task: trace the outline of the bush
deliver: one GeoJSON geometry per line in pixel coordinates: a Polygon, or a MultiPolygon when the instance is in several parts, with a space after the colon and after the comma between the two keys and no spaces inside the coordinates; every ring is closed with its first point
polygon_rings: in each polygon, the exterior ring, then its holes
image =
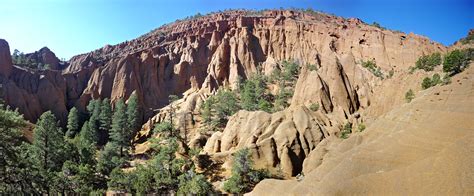
{"type": "Polygon", "coordinates": [[[463,71],[463,70],[467,65],[467,60],[465,57],[465,53],[461,50],[457,50],[457,49],[450,52],[445,56],[443,66],[443,71],[452,74],[450,75],[454,75],[463,71]]]}
{"type": "Polygon", "coordinates": [[[190,170],[189,171],[185,173],[178,177],[180,182],[179,184],[178,195],[206,195],[212,192],[212,184],[207,181],[205,176],[200,174],[195,174],[194,171],[190,170]]]}
{"type": "Polygon", "coordinates": [[[317,111],[319,108],[320,107],[318,103],[312,103],[309,108],[309,109],[313,111],[317,111]]]}
{"type": "Polygon", "coordinates": [[[392,78],[394,74],[394,70],[393,69],[389,71],[389,73],[388,78],[392,78]]]}
{"type": "Polygon", "coordinates": [[[431,77],[433,78],[426,77],[423,79],[422,84],[421,83],[423,89],[427,89],[431,87],[435,86],[439,84],[443,84],[443,80],[442,82],[440,75],[436,73],[431,77]]]}
{"type": "Polygon", "coordinates": [[[235,153],[233,159],[232,174],[230,178],[226,181],[225,181],[223,186],[223,190],[229,193],[241,193],[250,191],[256,184],[265,178],[269,176],[268,172],[261,170],[257,170],[253,169],[253,162],[251,159],[251,154],[249,148],[245,148],[240,150],[235,153]]]}
{"type": "Polygon", "coordinates": [[[308,70],[312,71],[316,71],[317,69],[316,65],[314,64],[307,64],[307,66],[308,70]]]}
{"type": "Polygon", "coordinates": [[[467,37],[466,35],[466,37],[461,39],[460,41],[462,44],[466,44],[474,42],[474,33],[469,33],[467,37]]]}
{"type": "Polygon", "coordinates": [[[432,77],[431,82],[433,87],[434,86],[438,84],[441,84],[442,82],[439,74],[437,73],[435,73],[432,77]]]}
{"type": "Polygon", "coordinates": [[[379,66],[378,68],[374,60],[369,60],[367,61],[362,61],[362,66],[370,71],[373,75],[382,79],[384,79],[384,75],[381,70],[379,66]]]}
{"type": "Polygon", "coordinates": [[[370,25],[380,29],[386,29],[379,24],[380,23],[375,22],[374,22],[371,24],[370,25]]]}
{"type": "Polygon", "coordinates": [[[415,97],[415,95],[412,89],[408,90],[405,94],[405,99],[407,103],[411,102],[411,99],[412,101],[415,97]]]}
{"type": "Polygon", "coordinates": [[[412,74],[416,71],[416,67],[410,66],[409,69],[408,73],[411,74],[412,74]]]}
{"type": "Polygon", "coordinates": [[[348,138],[350,133],[352,133],[352,124],[348,123],[346,123],[343,128],[342,132],[341,133],[341,137],[342,139],[346,139],[348,138]]]}
{"type": "Polygon", "coordinates": [[[414,66],[418,69],[421,69],[425,71],[433,71],[435,67],[441,64],[442,61],[441,54],[437,52],[430,55],[424,55],[419,58],[416,63],[416,66],[414,66]]]}
{"type": "Polygon", "coordinates": [[[363,125],[362,123],[358,125],[358,129],[360,133],[361,132],[364,131],[366,127],[364,123],[363,125]]]}
{"type": "Polygon", "coordinates": [[[445,75],[444,76],[442,81],[442,85],[446,85],[451,83],[451,77],[447,74],[445,75]]]}
{"type": "Polygon", "coordinates": [[[427,89],[431,87],[432,85],[431,78],[427,77],[425,77],[422,82],[421,87],[422,85],[422,89],[427,89]]]}

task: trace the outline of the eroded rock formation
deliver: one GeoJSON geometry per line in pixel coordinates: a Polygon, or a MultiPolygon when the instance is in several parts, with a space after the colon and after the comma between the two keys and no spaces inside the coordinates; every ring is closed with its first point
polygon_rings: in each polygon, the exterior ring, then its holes
{"type": "Polygon", "coordinates": [[[283,192],[292,195],[332,195],[361,194],[394,195],[404,194],[413,195],[436,194],[450,195],[471,194],[474,183],[474,172],[472,172],[474,156],[474,128],[472,118],[474,111],[474,92],[472,87],[474,83],[474,70],[472,64],[469,69],[453,78],[453,83],[445,86],[437,86],[421,92],[411,103],[405,104],[387,113],[376,120],[363,133],[358,133],[346,140],[319,145],[309,156],[305,161],[303,170],[305,175],[303,180],[265,180],[258,184],[250,195],[271,195],[283,192]]]}
{"type": "MultiPolygon", "coordinates": [[[[207,88],[214,89],[222,85],[233,85],[240,77],[244,78],[255,71],[258,65],[270,59],[276,61],[287,59],[296,60],[302,64],[316,64],[324,68],[326,59],[330,62],[338,56],[348,55],[356,61],[363,59],[374,59],[383,70],[407,68],[422,54],[445,49],[442,45],[432,42],[426,38],[411,34],[398,33],[369,26],[357,19],[346,19],[319,13],[315,14],[291,11],[270,11],[259,13],[248,11],[231,11],[166,25],[136,39],[113,46],[106,46],[93,52],[76,56],[69,61],[69,66],[59,75],[47,80],[52,81],[62,78],[63,82],[56,86],[54,82],[46,89],[50,96],[59,97],[57,104],[65,106],[55,110],[55,114],[62,117],[68,107],[77,106],[82,110],[90,99],[110,97],[112,101],[122,98],[128,98],[132,92],[137,91],[144,113],[144,121],[154,115],[154,111],[166,105],[168,94],[181,94],[191,88],[207,88]]],[[[34,121],[44,110],[51,109],[46,101],[42,101],[38,107],[25,107],[27,100],[6,102],[20,109],[27,119],[34,121]]],[[[22,90],[28,92],[33,99],[41,100],[42,95],[37,95],[30,89],[21,89],[26,85],[16,84],[21,81],[12,81],[22,90]]],[[[356,104],[352,101],[344,106],[349,111],[353,111],[356,104]]],[[[32,79],[22,82],[37,86],[39,80],[32,79]]],[[[326,69],[330,71],[334,63],[328,63],[326,69]]],[[[50,55],[41,55],[46,61],[50,55]]],[[[2,61],[9,61],[6,56],[2,61]]]]}

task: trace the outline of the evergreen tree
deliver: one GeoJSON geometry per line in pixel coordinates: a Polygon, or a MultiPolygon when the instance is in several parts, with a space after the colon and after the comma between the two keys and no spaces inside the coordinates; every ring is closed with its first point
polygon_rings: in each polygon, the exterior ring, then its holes
{"type": "Polygon", "coordinates": [[[206,126],[209,129],[211,129],[215,127],[212,125],[213,113],[212,108],[213,110],[213,105],[216,103],[215,98],[215,96],[210,96],[201,106],[200,111],[203,122],[206,126]]]}
{"type": "MultiPolygon", "coordinates": [[[[47,111],[41,115],[34,130],[33,143],[30,147],[30,150],[32,154],[33,163],[35,168],[38,169],[43,179],[47,179],[55,177],[57,172],[61,170],[63,162],[65,161],[65,155],[64,150],[65,144],[62,129],[57,125],[57,121],[54,115],[49,111],[47,111]]],[[[53,185],[53,182],[45,180],[42,188],[49,194],[49,192],[53,185]]]]}
{"type": "Polygon", "coordinates": [[[173,119],[176,115],[176,111],[179,109],[177,105],[176,107],[173,103],[177,101],[180,98],[176,95],[169,95],[169,100],[170,106],[169,104],[170,108],[169,110],[170,114],[170,122],[173,126],[174,124],[173,119]]]}
{"type": "Polygon", "coordinates": [[[99,141],[100,141],[99,145],[102,145],[108,141],[109,134],[110,128],[111,130],[112,116],[112,111],[110,103],[110,99],[106,98],[102,101],[101,105],[100,110],[101,111],[99,117],[99,141]]]}
{"type": "Polygon", "coordinates": [[[448,73],[452,75],[454,75],[461,72],[464,68],[467,61],[466,60],[465,55],[463,50],[460,50],[456,49],[446,54],[443,64],[443,71],[448,73]]]}
{"type": "Polygon", "coordinates": [[[119,150],[120,152],[120,148],[116,143],[112,142],[108,142],[105,146],[104,148],[99,154],[97,166],[97,170],[101,173],[105,175],[107,175],[115,168],[119,167],[123,164],[124,160],[120,155],[119,150]]]}
{"type": "Polygon", "coordinates": [[[77,147],[79,152],[81,163],[87,164],[91,164],[93,163],[96,146],[98,138],[97,133],[94,129],[91,128],[91,122],[87,121],[86,121],[81,129],[77,143],[77,147]]]}
{"type": "Polygon", "coordinates": [[[217,126],[224,127],[227,122],[229,117],[236,113],[240,108],[238,102],[237,95],[231,91],[227,90],[221,90],[217,93],[216,98],[216,104],[214,104],[214,109],[216,113],[216,118],[214,123],[213,124],[217,126]]]}
{"type": "Polygon", "coordinates": [[[212,190],[212,184],[207,181],[205,176],[201,174],[196,174],[194,171],[190,170],[180,176],[179,177],[179,184],[178,195],[208,195],[212,190]]]}
{"type": "Polygon", "coordinates": [[[120,155],[122,158],[125,154],[124,155],[124,150],[127,150],[130,145],[130,138],[131,134],[129,130],[127,128],[127,122],[126,107],[124,101],[120,98],[115,105],[115,110],[113,115],[111,128],[110,135],[111,141],[118,145],[120,150],[120,155]]]}
{"type": "Polygon", "coordinates": [[[4,108],[3,104],[0,104],[0,167],[0,192],[6,194],[21,193],[19,192],[25,191],[25,186],[31,185],[22,175],[22,169],[21,169],[23,160],[21,156],[22,152],[21,146],[22,142],[22,137],[21,128],[25,126],[26,123],[21,115],[17,111],[13,111],[8,108],[4,108]]]}
{"type": "Polygon", "coordinates": [[[140,117],[139,108],[138,98],[136,94],[132,94],[129,99],[127,105],[127,109],[128,127],[132,133],[134,133],[140,129],[141,125],[140,117]]]}
{"type": "Polygon", "coordinates": [[[91,131],[97,134],[98,132],[99,134],[99,129],[100,123],[99,118],[101,111],[101,101],[99,100],[92,100],[87,107],[90,117],[89,120],[89,129],[91,129],[91,131]]]}
{"type": "Polygon", "coordinates": [[[68,138],[72,138],[78,133],[79,129],[79,117],[78,110],[74,107],[69,111],[67,125],[67,130],[66,135],[68,138]]]}
{"type": "Polygon", "coordinates": [[[228,180],[224,182],[224,190],[230,193],[241,193],[250,191],[258,182],[269,176],[267,171],[259,170],[255,170],[253,167],[253,162],[251,158],[251,152],[247,147],[236,152],[233,157],[232,175],[228,180]]]}
{"type": "Polygon", "coordinates": [[[257,96],[255,83],[249,80],[248,80],[244,82],[243,87],[241,91],[241,96],[242,108],[249,111],[255,111],[258,107],[258,100],[257,96]]]}
{"type": "Polygon", "coordinates": [[[132,182],[130,181],[134,178],[131,178],[131,175],[124,172],[123,172],[121,168],[114,168],[110,173],[110,177],[108,182],[107,183],[108,188],[115,191],[122,193],[127,192],[131,192],[132,182]]]}

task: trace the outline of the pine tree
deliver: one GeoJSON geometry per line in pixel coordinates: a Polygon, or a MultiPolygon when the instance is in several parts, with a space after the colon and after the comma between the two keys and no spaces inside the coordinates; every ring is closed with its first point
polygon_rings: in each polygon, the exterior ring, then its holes
{"type": "Polygon", "coordinates": [[[32,156],[32,162],[34,165],[33,167],[38,170],[43,180],[41,185],[43,190],[48,194],[54,185],[54,181],[46,180],[57,176],[57,172],[61,170],[63,163],[66,159],[64,136],[62,131],[60,127],[57,126],[58,122],[53,114],[49,110],[41,115],[38,121],[34,130],[33,142],[30,147],[30,151],[32,156]]]}
{"type": "Polygon", "coordinates": [[[239,193],[246,192],[250,191],[255,184],[267,177],[268,177],[268,173],[263,170],[255,170],[253,167],[253,162],[251,158],[251,152],[247,147],[236,152],[233,157],[232,174],[228,180],[224,182],[223,188],[226,192],[233,193],[239,193]]]}
{"type": "Polygon", "coordinates": [[[63,133],[61,129],[57,124],[57,121],[54,115],[49,111],[47,111],[41,115],[34,130],[34,137],[33,142],[32,149],[34,153],[34,158],[37,160],[40,167],[46,170],[50,169],[54,170],[58,170],[62,167],[63,159],[63,150],[64,144],[63,133]]]}
{"type": "Polygon", "coordinates": [[[74,106],[69,112],[68,116],[67,129],[66,135],[68,138],[72,138],[78,133],[79,129],[79,116],[78,111],[74,106]]]}
{"type": "Polygon", "coordinates": [[[106,99],[102,100],[100,111],[101,111],[99,117],[99,141],[101,141],[101,143],[99,143],[99,145],[103,145],[102,141],[103,142],[107,141],[109,136],[109,132],[111,128],[112,118],[112,110],[111,108],[110,101],[108,98],[104,98],[106,99]]]}
{"type": "Polygon", "coordinates": [[[115,143],[119,146],[120,152],[120,156],[123,157],[124,155],[124,150],[127,150],[130,145],[130,134],[131,136],[129,129],[127,129],[127,122],[126,107],[124,102],[121,98],[116,102],[114,114],[112,120],[111,130],[110,135],[111,141],[115,143]]]}
{"type": "Polygon", "coordinates": [[[94,160],[94,156],[98,139],[97,132],[93,129],[91,127],[91,122],[87,121],[86,121],[81,129],[77,143],[77,147],[79,152],[81,163],[88,164],[92,164],[94,160]]]}
{"type": "Polygon", "coordinates": [[[99,100],[92,100],[87,107],[90,117],[89,120],[89,129],[93,129],[91,131],[95,133],[99,133],[99,129],[100,123],[99,118],[101,111],[101,101],[99,100]]]}
{"type": "Polygon", "coordinates": [[[189,170],[189,171],[179,176],[179,184],[178,195],[207,195],[211,193],[212,189],[212,183],[208,182],[205,176],[201,174],[196,174],[193,170],[189,170]]]}
{"type": "Polygon", "coordinates": [[[169,111],[170,113],[170,122],[173,126],[174,124],[173,119],[176,115],[176,111],[179,109],[178,106],[175,106],[174,103],[175,102],[180,98],[176,95],[169,95],[169,99],[170,107],[169,111]]]}
{"type": "Polygon", "coordinates": [[[97,170],[102,173],[102,174],[107,175],[115,168],[120,167],[120,166],[124,161],[124,159],[120,157],[120,156],[119,152],[120,148],[116,143],[112,142],[108,142],[105,146],[104,148],[99,154],[97,166],[97,170]]]}
{"type": "Polygon", "coordinates": [[[138,105],[138,98],[136,94],[132,94],[129,99],[127,105],[127,111],[128,127],[132,133],[133,133],[139,130],[140,128],[140,115],[138,105]]]}
{"type": "Polygon", "coordinates": [[[23,178],[22,173],[21,164],[23,160],[21,156],[22,152],[20,146],[22,143],[22,134],[20,129],[26,125],[26,123],[22,116],[16,111],[13,111],[8,108],[4,109],[3,104],[0,104],[0,166],[0,192],[6,195],[15,193],[17,194],[24,189],[23,187],[31,184],[23,178]]]}

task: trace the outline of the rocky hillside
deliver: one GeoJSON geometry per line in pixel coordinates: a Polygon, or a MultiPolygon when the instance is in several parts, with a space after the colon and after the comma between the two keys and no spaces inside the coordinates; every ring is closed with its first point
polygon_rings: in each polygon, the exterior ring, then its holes
{"type": "Polygon", "coordinates": [[[470,68],[463,73],[453,78],[453,83],[449,85],[434,87],[420,93],[420,97],[385,114],[376,120],[362,133],[357,133],[345,141],[326,143],[318,146],[305,161],[303,169],[305,175],[303,179],[282,181],[274,180],[265,180],[255,187],[251,195],[271,195],[283,192],[296,195],[333,195],[362,194],[417,195],[432,194],[455,195],[472,194],[474,185],[472,168],[474,168],[474,125],[472,117],[474,113],[474,68],[472,63],[470,68]]]}
{"type": "MultiPolygon", "coordinates": [[[[69,66],[60,73],[53,71],[46,71],[42,73],[26,73],[13,67],[8,57],[2,58],[3,64],[2,80],[7,92],[3,96],[9,104],[20,109],[27,119],[34,121],[44,111],[51,110],[63,121],[69,107],[76,106],[83,109],[90,99],[110,97],[113,101],[121,97],[128,98],[135,90],[140,98],[146,119],[154,115],[154,111],[166,105],[168,94],[181,94],[190,89],[214,89],[225,84],[229,85],[235,83],[240,75],[244,78],[255,71],[259,64],[290,59],[298,60],[302,64],[315,64],[330,73],[337,61],[345,70],[351,80],[350,86],[359,86],[359,93],[368,90],[359,84],[353,69],[345,62],[346,58],[352,66],[361,60],[374,59],[384,72],[391,70],[404,70],[415,62],[419,55],[445,50],[443,46],[423,37],[411,34],[407,35],[370,26],[357,19],[346,19],[325,14],[284,11],[253,12],[249,11],[231,11],[178,22],[166,25],[136,39],[113,46],[106,46],[93,52],[76,56],[69,61],[69,66]]],[[[353,104],[341,103],[347,111],[357,109],[353,104]]],[[[7,55],[9,51],[8,46],[2,42],[2,55],[7,55]]],[[[334,96],[334,99],[346,99],[334,96]]]]}
{"type": "MultiPolygon", "coordinates": [[[[221,175],[226,176],[232,163],[228,157],[239,149],[249,148],[257,168],[264,168],[290,179],[302,173],[306,174],[303,180],[280,181],[268,180],[258,185],[253,193],[266,195],[271,186],[277,191],[292,191],[296,194],[318,193],[322,194],[382,192],[384,185],[376,189],[356,189],[361,185],[382,181],[389,177],[398,178],[428,179],[409,172],[410,167],[433,173],[421,159],[427,158],[431,160],[446,159],[450,153],[460,148],[449,144],[455,141],[465,141],[465,130],[473,129],[469,119],[472,94],[460,95],[471,90],[472,69],[456,77],[451,85],[423,91],[420,84],[423,78],[441,72],[439,67],[432,71],[409,70],[421,56],[438,52],[443,54],[451,50],[422,36],[393,31],[367,24],[356,18],[344,18],[312,11],[273,10],[269,11],[228,11],[185,20],[162,26],[136,39],[112,46],[106,46],[97,50],[71,58],[64,69],[60,66],[53,69],[33,71],[21,68],[12,64],[8,43],[0,39],[0,82],[2,86],[1,96],[11,106],[17,108],[32,123],[45,111],[50,110],[64,123],[69,109],[74,106],[83,111],[90,100],[108,98],[115,103],[119,98],[127,99],[133,94],[137,94],[144,126],[134,139],[136,157],[147,153],[149,147],[146,141],[152,135],[151,130],[156,123],[163,122],[169,115],[170,106],[178,108],[176,125],[188,141],[184,146],[201,148],[214,162],[222,164],[224,171],[221,175]],[[227,124],[221,129],[203,131],[201,105],[219,89],[238,89],[239,84],[257,72],[267,76],[282,68],[282,61],[294,61],[300,66],[294,87],[294,92],[287,108],[273,112],[240,110],[229,118],[227,124]],[[411,89],[418,96],[412,103],[406,104],[405,93],[411,89]],[[457,122],[460,133],[452,135],[444,131],[457,122]],[[178,95],[179,99],[170,105],[168,95],[178,95]],[[440,120],[453,114],[459,118],[447,121],[440,120]],[[355,133],[358,128],[367,126],[367,130],[362,133],[355,133]],[[336,189],[341,182],[351,189],[336,189]],[[347,133],[352,135],[347,140],[343,140],[347,133]],[[386,162],[383,167],[375,163],[386,162]],[[317,104],[320,109],[310,109],[317,104]],[[427,133],[424,128],[435,131],[427,133]],[[439,124],[429,124],[434,120],[439,124]]],[[[452,168],[470,168],[464,164],[452,168]]],[[[278,89],[270,85],[269,92],[278,89]]],[[[397,190],[397,186],[384,188],[397,190]]],[[[421,193],[414,190],[406,193],[421,193]]],[[[435,164],[433,168],[443,167],[435,164]]]]}

